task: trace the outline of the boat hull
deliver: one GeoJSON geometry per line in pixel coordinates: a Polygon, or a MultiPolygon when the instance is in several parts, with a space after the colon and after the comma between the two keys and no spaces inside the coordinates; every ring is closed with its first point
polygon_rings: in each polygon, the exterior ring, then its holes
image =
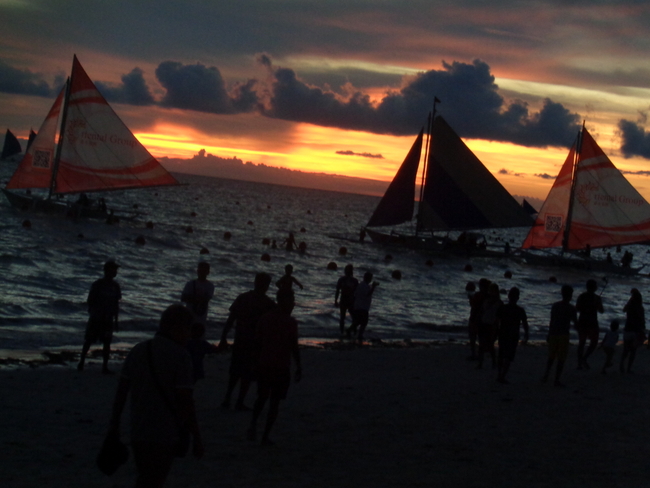
{"type": "Polygon", "coordinates": [[[597,259],[575,256],[545,255],[541,255],[526,251],[520,251],[518,255],[521,260],[527,264],[535,266],[556,267],[568,268],[611,274],[628,275],[630,276],[639,274],[643,267],[634,268],[632,267],[625,267],[605,261],[597,259]]]}
{"type": "Polygon", "coordinates": [[[373,242],[375,243],[428,251],[440,255],[450,255],[464,257],[485,257],[506,258],[510,256],[503,251],[497,251],[484,248],[477,245],[469,245],[435,236],[418,236],[406,234],[378,232],[374,230],[366,228],[366,232],[373,242]]]}
{"type": "Polygon", "coordinates": [[[68,216],[76,218],[85,218],[106,219],[109,215],[106,210],[101,209],[95,206],[85,206],[73,203],[51,199],[46,199],[31,195],[15,193],[6,189],[2,189],[5,196],[12,206],[20,210],[29,211],[57,215],[68,216]]]}

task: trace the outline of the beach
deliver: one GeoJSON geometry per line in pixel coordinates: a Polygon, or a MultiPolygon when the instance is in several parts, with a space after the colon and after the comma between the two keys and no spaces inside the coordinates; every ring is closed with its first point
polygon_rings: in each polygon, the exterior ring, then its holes
{"type": "MultiPolygon", "coordinates": [[[[600,374],[605,355],[598,349],[590,359],[591,371],[576,371],[575,344],[571,348],[561,388],[541,383],[547,355],[545,345],[520,346],[505,386],[496,382],[496,372],[490,368],[475,370],[476,363],[467,361],[467,345],[422,343],[409,346],[302,348],[303,380],[292,385],[271,437],[277,444],[266,448],[245,439],[251,413],[220,409],[226,383],[230,354],[211,355],[205,360],[207,378],[196,385],[195,398],[207,454],[200,461],[190,457],[176,460],[166,486],[311,487],[455,486],[472,487],[582,487],[645,486],[648,458],[645,447],[650,431],[647,412],[650,353],[645,347],[638,352],[633,374],[620,375],[617,365],[623,346],[616,347],[615,365],[606,376],[600,374]]],[[[62,365],[6,366],[0,369],[2,441],[0,445],[0,479],[4,488],[90,486],[97,487],[132,487],[135,471],[132,459],[109,478],[96,469],[95,458],[105,434],[118,375],[102,376],[100,361],[91,357],[84,372],[77,372],[73,360],[62,365]]],[[[128,441],[127,411],[122,424],[123,440],[128,441]]],[[[246,403],[253,404],[253,389],[246,403]]],[[[118,359],[110,367],[119,371],[118,359]]]]}

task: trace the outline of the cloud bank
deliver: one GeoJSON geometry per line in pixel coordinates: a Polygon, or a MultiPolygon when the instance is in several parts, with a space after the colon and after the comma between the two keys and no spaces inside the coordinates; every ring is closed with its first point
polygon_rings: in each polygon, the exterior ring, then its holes
{"type": "Polygon", "coordinates": [[[618,126],[622,138],[621,149],[623,155],[627,158],[635,156],[641,156],[650,160],[650,133],[646,133],[645,129],[636,123],[623,119],[619,121],[618,126]]]}
{"type": "MultiPolygon", "coordinates": [[[[538,112],[531,112],[527,103],[519,100],[507,101],[500,95],[489,65],[483,61],[443,63],[442,69],[423,72],[402,79],[401,88],[389,90],[378,101],[349,83],[336,92],[327,85],[322,87],[309,84],[300,78],[293,69],[281,67],[276,68],[269,55],[261,54],[257,56],[258,65],[267,73],[263,82],[253,79],[227,84],[217,67],[168,61],[161,62],[155,70],[156,78],[165,91],[159,101],[155,99],[145,81],[143,71],[137,68],[122,76],[120,84],[97,82],[97,86],[109,101],[142,106],[156,104],[163,107],[217,114],[236,114],[256,111],[270,118],[380,134],[415,135],[425,125],[435,96],[441,100],[438,110],[461,137],[507,142],[529,147],[570,146],[579,127],[579,116],[558,103],[546,98],[538,112]]],[[[0,66],[0,91],[52,97],[52,89],[41,75],[15,69],[2,62],[0,66]]]]}

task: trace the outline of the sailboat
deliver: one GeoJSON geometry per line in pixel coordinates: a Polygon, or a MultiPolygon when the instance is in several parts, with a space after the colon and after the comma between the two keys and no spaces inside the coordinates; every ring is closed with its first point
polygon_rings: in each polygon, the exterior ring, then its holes
{"type": "Polygon", "coordinates": [[[465,254],[470,253],[485,255],[502,255],[504,253],[486,250],[483,235],[466,231],[494,228],[524,227],[531,225],[532,219],[522,207],[487,169],[441,116],[435,116],[435,104],[433,120],[430,124],[430,135],[425,146],[425,164],[415,233],[395,232],[385,233],[372,229],[381,226],[396,226],[412,220],[415,206],[415,188],[424,137],[424,128],[418,135],[413,145],[366,226],[365,231],[374,242],[391,243],[430,250],[465,254]],[[435,231],[463,231],[456,240],[434,235],[435,231]]]}
{"type": "Polygon", "coordinates": [[[101,197],[94,204],[85,193],[173,185],[180,184],[145,148],[116,114],[85,72],[78,59],[74,55],[71,75],[60,92],[36,135],[3,192],[13,206],[23,209],[31,209],[48,212],[62,212],[81,217],[107,217],[110,213],[101,197]],[[65,200],[61,197],[67,194],[80,194],[79,200],[74,203],[65,200]],[[47,190],[47,195],[34,195],[32,189],[47,190]],[[60,120],[58,143],[55,141],[60,120]],[[23,194],[17,190],[27,190],[23,194]]]}
{"type": "Polygon", "coordinates": [[[7,129],[4,142],[2,151],[0,155],[0,160],[5,161],[13,159],[13,157],[22,153],[22,148],[19,141],[13,133],[8,129],[7,129]]]}
{"type": "Polygon", "coordinates": [[[591,256],[591,249],[620,246],[650,241],[650,205],[614,165],[586,129],[584,124],[561,169],[534,223],[522,245],[522,257],[531,264],[544,264],[568,266],[579,268],[628,274],[635,274],[641,269],[618,265],[610,261],[596,259],[591,256]],[[559,247],[561,254],[537,253],[524,250],[544,250],[559,247]]]}

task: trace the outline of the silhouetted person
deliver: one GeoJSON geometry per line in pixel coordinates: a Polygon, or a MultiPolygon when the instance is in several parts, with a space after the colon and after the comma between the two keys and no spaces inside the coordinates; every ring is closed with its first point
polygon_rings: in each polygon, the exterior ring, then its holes
{"type": "Polygon", "coordinates": [[[357,340],[361,345],[363,342],[363,336],[369,320],[369,311],[372,301],[372,296],[376,287],[380,284],[376,282],[372,282],[374,275],[370,272],[366,272],[362,282],[358,284],[355,291],[353,309],[353,320],[350,329],[348,330],[349,334],[356,334],[357,328],[359,328],[357,340]]]}
{"type": "Polygon", "coordinates": [[[298,246],[296,242],[294,234],[291,231],[288,236],[284,241],[282,245],[283,246],[284,246],[287,251],[291,251],[295,249],[298,249],[298,246]]]}
{"type": "Polygon", "coordinates": [[[228,347],[227,336],[230,329],[236,324],[229,375],[229,383],[222,407],[229,408],[232,394],[237,384],[240,383],[239,395],[235,406],[235,410],[248,410],[244,403],[245,398],[251,383],[254,379],[253,372],[255,357],[255,327],[260,317],[275,307],[275,302],[266,295],[271,282],[271,276],[266,273],[258,273],[255,278],[254,289],[239,295],[230,307],[230,313],[222,333],[219,349],[223,350],[228,347]]]}
{"type": "Polygon", "coordinates": [[[632,262],[633,258],[633,254],[630,252],[626,250],[624,253],[623,257],[621,259],[621,263],[622,267],[629,268],[632,262]]]}
{"type": "Polygon", "coordinates": [[[606,374],[606,369],[613,365],[613,358],[616,346],[618,342],[619,336],[619,324],[618,320],[612,320],[610,324],[610,329],[606,332],[602,341],[601,346],[606,354],[605,362],[601,371],[602,374],[606,374]]]}
{"type": "Polygon", "coordinates": [[[626,320],[624,328],[624,346],[620,366],[621,373],[630,372],[636,355],[636,350],[645,342],[645,319],[643,303],[641,294],[637,288],[631,288],[631,296],[623,310],[626,314],[626,320]],[[624,364],[626,358],[628,358],[627,369],[624,364]]]}
{"type": "Polygon", "coordinates": [[[480,278],[478,285],[479,290],[469,297],[470,309],[470,314],[468,324],[469,334],[469,338],[471,354],[468,360],[474,360],[478,359],[477,350],[477,345],[478,333],[483,303],[486,299],[489,286],[491,282],[485,278],[480,278]]]}
{"type": "Polygon", "coordinates": [[[204,357],[209,354],[218,352],[218,347],[204,339],[205,331],[205,325],[195,321],[192,326],[191,333],[191,337],[188,341],[186,346],[191,356],[193,369],[193,377],[194,381],[205,378],[204,362],[204,357]]]}
{"type": "Polygon", "coordinates": [[[519,340],[520,332],[520,326],[523,326],[524,332],[524,343],[528,343],[529,331],[527,317],[525,310],[517,304],[520,296],[520,292],[518,288],[512,287],[508,294],[508,303],[500,307],[497,313],[497,317],[499,321],[498,338],[499,351],[498,352],[498,376],[497,380],[501,383],[507,383],[506,377],[511,363],[514,359],[519,340]]]}
{"type": "Polygon", "coordinates": [[[206,262],[199,262],[197,266],[197,279],[188,281],[184,287],[181,297],[181,301],[185,303],[188,309],[193,313],[195,321],[207,325],[208,305],[214,294],[214,285],[207,278],[210,272],[210,264],[206,262]]]}
{"type": "Polygon", "coordinates": [[[125,359],[114,401],[109,431],[119,437],[121,415],[130,392],[131,442],[137,473],[136,488],[162,487],[166,479],[182,439],[188,437],[181,433],[181,429],[191,434],[193,440],[192,453],[197,458],[202,457],[204,450],[196,417],[193,396],[192,362],[185,345],[190,336],[193,319],[192,314],[181,304],[169,306],[161,316],[159,330],[153,339],[142,342],[133,347],[125,359]]]}
{"type": "Polygon", "coordinates": [[[293,301],[294,298],[293,285],[294,283],[299,286],[301,290],[305,287],[292,275],[293,271],[293,266],[289,264],[285,266],[285,274],[275,283],[278,289],[276,298],[279,300],[280,295],[286,294],[290,296],[293,301]]]}
{"type": "Polygon", "coordinates": [[[488,288],[487,296],[483,302],[481,309],[478,333],[479,347],[477,369],[482,369],[484,354],[488,352],[491,356],[493,369],[497,367],[497,362],[495,348],[494,344],[497,338],[498,326],[499,322],[498,313],[499,309],[503,304],[500,298],[499,286],[495,283],[491,283],[488,288]]]}
{"type": "Polygon", "coordinates": [[[613,264],[613,259],[610,252],[607,252],[606,258],[606,262],[610,264],[613,264]]]}
{"type": "Polygon", "coordinates": [[[579,296],[576,302],[576,309],[579,314],[577,326],[579,341],[577,352],[578,358],[578,369],[590,369],[587,360],[598,344],[599,334],[598,317],[597,315],[604,312],[601,297],[595,294],[598,287],[597,282],[590,278],[586,283],[586,291],[579,296]],[[584,351],[587,340],[591,341],[586,351],[584,351]]]}
{"type": "Polygon", "coordinates": [[[266,422],[261,441],[262,445],[272,445],[269,435],[278,415],[280,401],[286,398],[291,380],[291,363],[292,357],[296,363],[295,382],[300,381],[302,373],[300,355],[298,344],[298,328],[296,320],[290,316],[294,306],[293,298],[288,295],[282,295],[278,300],[278,305],[274,310],[262,316],[256,326],[256,373],[258,385],[257,399],[255,403],[251,423],[248,432],[248,440],[256,440],[257,422],[267,401],[270,401],[266,422]]]}
{"type": "Polygon", "coordinates": [[[570,303],[573,295],[573,288],[569,285],[563,285],[561,289],[562,300],[557,302],[552,305],[550,318],[549,329],[547,340],[549,348],[549,354],[545,373],[542,381],[547,382],[554,362],[557,360],[554,385],[557,386],[563,386],[560,379],[568,354],[571,324],[577,324],[577,316],[576,307],[570,303]]]}
{"type": "Polygon", "coordinates": [[[89,318],[86,329],[80,360],[77,367],[79,371],[83,370],[86,357],[91,345],[96,342],[101,341],[103,345],[102,356],[103,360],[102,371],[105,375],[112,372],[107,368],[110,355],[110,348],[113,332],[118,330],[119,301],[122,297],[120,286],[114,279],[117,275],[119,266],[114,260],[107,260],[104,265],[104,277],[95,281],[92,285],[87,299],[89,318]]]}
{"type": "Polygon", "coordinates": [[[335,294],[335,306],[339,306],[340,314],[339,322],[341,337],[344,334],[346,314],[349,313],[352,315],[352,309],[354,302],[354,294],[359,282],[353,275],[354,269],[352,264],[348,264],[344,269],[344,274],[337,282],[335,294]]]}

